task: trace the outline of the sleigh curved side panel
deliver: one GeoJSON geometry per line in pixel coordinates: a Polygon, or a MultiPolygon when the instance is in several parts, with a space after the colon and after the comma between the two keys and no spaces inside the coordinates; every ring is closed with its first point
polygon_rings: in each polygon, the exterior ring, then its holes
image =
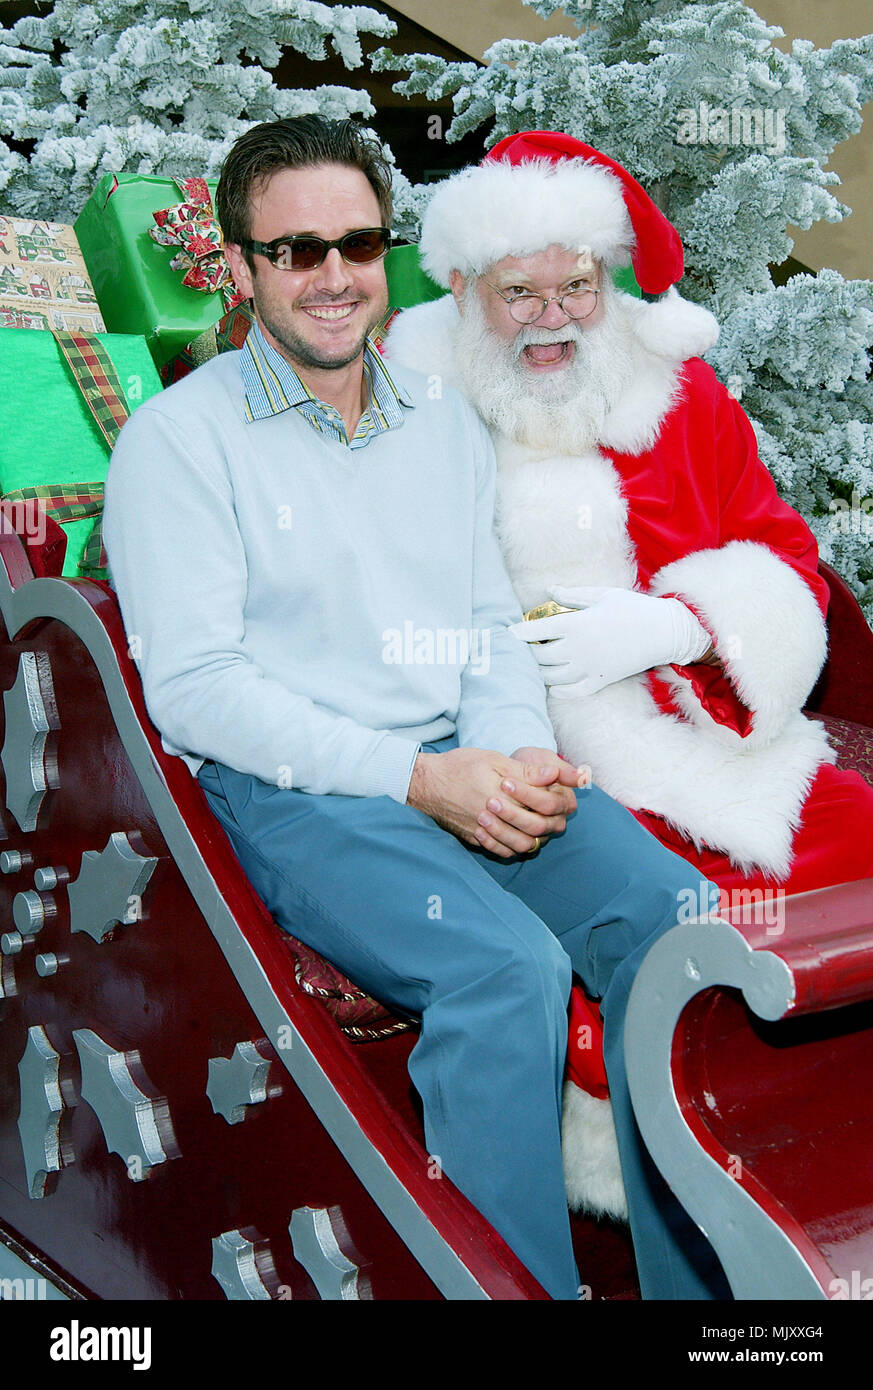
{"type": "Polygon", "coordinates": [[[728,920],[682,924],[666,935],[647,956],[632,990],[626,1025],[629,1085],[641,1131],[664,1177],[715,1247],[737,1299],[858,1299],[873,1292],[873,879],[784,898],[778,924],[760,905],[747,904],[727,914],[728,920]]]}

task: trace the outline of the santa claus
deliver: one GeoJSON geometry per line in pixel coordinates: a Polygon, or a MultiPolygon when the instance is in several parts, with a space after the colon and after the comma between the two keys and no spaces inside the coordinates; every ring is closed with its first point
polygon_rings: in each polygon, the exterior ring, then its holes
{"type": "MultiPolygon", "coordinates": [[[[529,132],[501,141],[482,163],[439,184],[425,214],[420,249],[423,266],[450,295],[400,314],[392,326],[385,353],[467,394],[491,429],[498,459],[496,525],[510,574],[524,611],[550,602],[562,611],[518,625],[517,636],[531,643],[543,673],[559,749],[572,762],[589,764],[595,783],[632,810],[657,837],[723,887],[723,903],[739,890],[781,895],[873,875],[873,790],[856,773],[837,771],[823,726],[801,712],[826,656],[826,585],[818,574],[815,540],[803,520],[779,499],[744,411],[700,357],[717,339],[718,323],[708,311],[681,298],[674,287],[683,270],[682,245],[675,230],[628,172],[601,153],[563,134],[529,132]],[[643,299],[616,290],[611,271],[630,261],[643,299]]],[[[570,1085],[565,1100],[565,1157],[571,1202],[620,1216],[624,1200],[596,1053],[573,1045],[590,1018],[578,994],[570,1050],[570,1085]]]]}

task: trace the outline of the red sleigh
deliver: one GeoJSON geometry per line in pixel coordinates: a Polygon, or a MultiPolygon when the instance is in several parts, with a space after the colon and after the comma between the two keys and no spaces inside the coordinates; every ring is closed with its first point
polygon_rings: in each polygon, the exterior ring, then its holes
{"type": "MultiPolygon", "coordinates": [[[[63,543],[56,529],[41,548],[17,537],[7,519],[0,540],[0,686],[3,690],[0,1007],[0,1280],[43,1279],[51,1297],[98,1299],[544,1299],[547,1295],[428,1155],[405,1065],[416,1035],[278,930],[248,883],[183,761],[166,755],[147,715],[115,600],[108,584],[59,578],[63,543]]],[[[787,900],[787,930],[777,941],[753,924],[677,927],[646,958],[632,1002],[627,1031],[629,1074],[640,1125],[658,1165],[723,1259],[735,1297],[862,1297],[873,1282],[873,1108],[869,1078],[873,1047],[873,885],[868,881],[787,900]]],[[[829,570],[831,657],[813,701],[844,742],[873,748],[873,637],[846,586],[829,570]]],[[[574,1217],[574,1239],[586,1294],[595,1299],[637,1298],[632,1249],[623,1226],[574,1217]]]]}

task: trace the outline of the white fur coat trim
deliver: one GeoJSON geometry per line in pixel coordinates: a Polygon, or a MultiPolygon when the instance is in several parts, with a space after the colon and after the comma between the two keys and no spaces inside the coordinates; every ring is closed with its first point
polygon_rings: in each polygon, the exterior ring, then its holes
{"type": "MultiPolygon", "coordinates": [[[[794,569],[761,543],[737,540],[717,549],[698,551],[673,562],[653,576],[650,590],[656,594],[674,594],[688,602],[714,637],[717,651],[741,700],[754,713],[753,730],[741,741],[749,748],[761,747],[779,734],[790,717],[802,707],[824,663],[827,647],[825,620],[811,590],[794,569]]],[[[716,723],[700,705],[688,681],[671,672],[674,695],[688,718],[707,725],[716,738],[734,744],[740,737],[736,732],[716,723]]]]}
{"type": "Polygon", "coordinates": [[[553,689],[547,703],[559,750],[573,762],[590,765],[594,782],[629,809],[655,812],[683,833],[697,846],[722,850],[745,873],[759,868],[776,879],[786,877],[790,867],[793,835],[799,825],[803,803],[820,764],[836,760],[822,725],[795,712],[771,743],[753,750],[730,746],[712,737],[706,728],[659,711],[644,676],[634,676],[587,697],[576,694],[572,685],[553,689]]]}
{"type": "Polygon", "coordinates": [[[628,508],[614,464],[598,451],[578,456],[541,454],[495,433],[494,438],[498,463],[495,526],[506,565],[523,612],[547,600],[551,587],[590,585],[635,588],[637,576],[636,558],[628,530],[628,508]]]}
{"type": "Polygon", "coordinates": [[[403,310],[392,320],[383,348],[384,357],[428,376],[438,376],[444,385],[462,389],[455,357],[453,331],[457,324],[459,311],[452,295],[448,294],[439,299],[403,310]]]}

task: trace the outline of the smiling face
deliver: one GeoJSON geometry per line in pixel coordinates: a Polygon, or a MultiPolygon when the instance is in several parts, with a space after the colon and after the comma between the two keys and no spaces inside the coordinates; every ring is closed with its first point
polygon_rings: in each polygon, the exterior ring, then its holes
{"type": "MultiPolygon", "coordinates": [[[[516,442],[552,454],[584,455],[601,442],[613,409],[631,392],[640,367],[633,309],[627,309],[605,270],[587,256],[554,246],[527,258],[507,257],[488,268],[484,274],[466,280],[456,271],[450,280],[459,311],[452,333],[456,363],[462,388],[489,427],[516,442]],[[583,318],[571,318],[554,302],[530,325],[516,322],[501,294],[530,293],[545,299],[584,292],[587,288],[598,288],[596,308],[583,318]]],[[[586,308],[585,301],[570,307],[586,308]]]]}
{"type": "MultiPolygon", "coordinates": [[[[575,343],[578,333],[594,327],[602,321],[604,310],[601,297],[593,311],[583,319],[571,319],[555,301],[562,295],[586,289],[600,289],[600,272],[588,251],[577,252],[555,245],[527,257],[506,257],[493,265],[475,282],[487,326],[494,335],[505,343],[518,341],[520,362],[533,378],[559,372],[573,364],[576,353],[575,343]],[[509,306],[501,295],[513,296],[527,292],[552,301],[545,312],[531,324],[520,324],[512,317],[509,306]]],[[[451,291],[460,305],[467,285],[459,272],[452,271],[451,291]]]]}
{"type": "MultiPolygon", "coordinates": [[[[266,339],[299,371],[330,371],[347,367],[361,357],[365,338],[387,309],[387,289],[383,259],[357,266],[344,261],[338,248],[331,249],[320,266],[308,271],[281,270],[261,254],[253,253],[254,270],[249,267],[238,244],[225,246],[225,255],[240,291],[254,301],[255,314],[266,339]]],[[[363,171],[346,165],[325,164],[277,171],[255,188],[251,202],[250,238],[267,243],[282,235],[310,233],[331,242],[351,231],[382,225],[378,198],[363,171]]]]}

